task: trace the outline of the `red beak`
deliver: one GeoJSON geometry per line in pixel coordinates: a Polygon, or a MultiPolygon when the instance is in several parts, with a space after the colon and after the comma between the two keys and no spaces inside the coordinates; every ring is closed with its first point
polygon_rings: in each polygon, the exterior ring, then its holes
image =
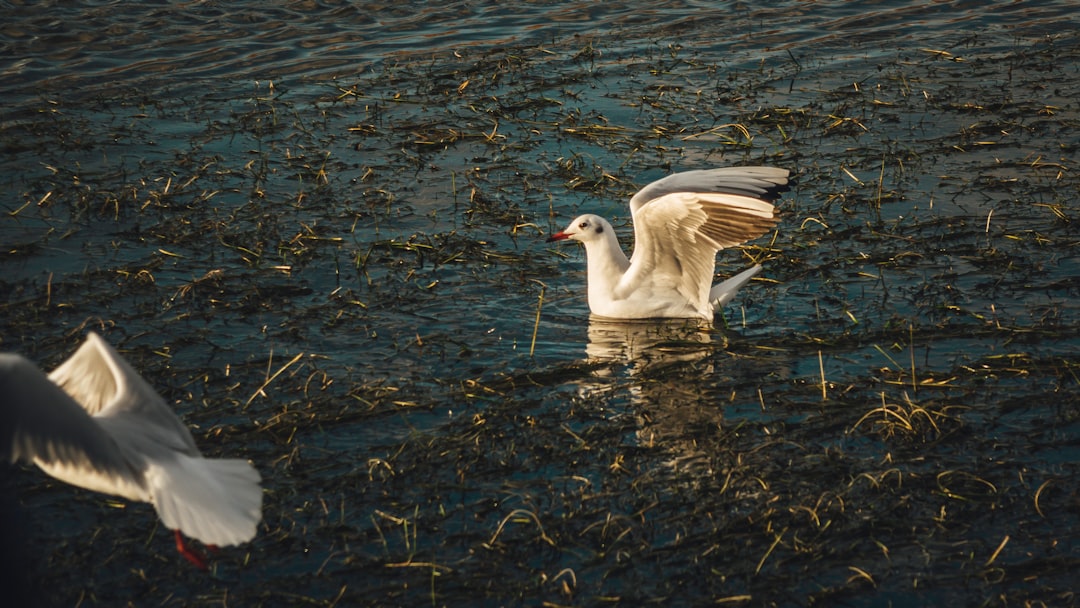
{"type": "Polygon", "coordinates": [[[546,239],[546,242],[551,242],[563,240],[570,238],[570,235],[564,232],[560,231],[551,235],[550,237],[546,239]]]}

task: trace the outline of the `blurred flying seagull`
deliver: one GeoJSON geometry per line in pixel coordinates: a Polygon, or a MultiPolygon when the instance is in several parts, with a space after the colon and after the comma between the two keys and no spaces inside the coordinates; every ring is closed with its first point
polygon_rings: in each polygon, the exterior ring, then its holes
{"type": "Polygon", "coordinates": [[[717,251],[763,235],[778,222],[772,203],[787,189],[789,170],[770,167],[729,167],[676,173],[651,183],[630,199],[635,241],[632,257],[627,259],[609,222],[601,217],[590,214],[579,216],[564,230],[551,235],[546,241],[575,240],[586,246],[588,306],[594,315],[617,319],[672,318],[699,318],[711,322],[715,311],[731,300],[739,289],[762,269],[756,265],[721,283],[711,286],[717,251]]]}
{"type": "Polygon", "coordinates": [[[91,332],[79,349],[48,376],[26,358],[16,354],[0,353],[0,459],[12,462],[19,459],[33,463],[56,479],[86,489],[153,504],[163,523],[174,531],[178,550],[191,562],[205,570],[205,559],[186,545],[181,532],[211,547],[234,545],[252,540],[261,519],[262,496],[259,473],[248,461],[237,459],[204,459],[188,429],[162,399],[105,340],[91,332]]]}

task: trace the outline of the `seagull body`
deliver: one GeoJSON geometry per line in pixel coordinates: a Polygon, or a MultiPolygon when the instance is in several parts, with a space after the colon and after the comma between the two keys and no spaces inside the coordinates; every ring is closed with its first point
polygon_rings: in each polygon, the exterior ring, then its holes
{"type": "Polygon", "coordinates": [[[717,250],[737,245],[768,232],[777,222],[773,202],[787,189],[789,170],[769,167],[730,167],[677,173],[651,183],[630,199],[636,246],[629,260],[620,246],[611,224],[599,216],[587,214],[574,219],[565,230],[552,235],[547,241],[576,240],[586,247],[588,304],[593,315],[617,319],[668,318],[699,318],[711,322],[715,311],[732,299],[739,288],[761,270],[757,265],[715,286],[711,286],[717,250]]]}
{"type": "Polygon", "coordinates": [[[261,516],[262,494],[259,474],[246,459],[203,459],[190,432],[165,402],[106,341],[92,332],[79,349],[48,376],[21,355],[0,353],[0,458],[31,461],[54,478],[82,488],[153,504],[164,525],[177,532],[177,546],[190,561],[205,567],[184,545],[180,532],[211,546],[237,545],[253,538],[261,516]]]}

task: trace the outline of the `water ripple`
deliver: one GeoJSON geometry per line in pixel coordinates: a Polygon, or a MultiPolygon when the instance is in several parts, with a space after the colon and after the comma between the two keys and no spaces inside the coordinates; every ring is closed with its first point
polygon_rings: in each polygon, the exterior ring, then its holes
{"type": "Polygon", "coordinates": [[[765,7],[743,2],[717,3],[687,0],[657,3],[621,2],[453,2],[439,6],[420,1],[354,3],[332,0],[305,0],[269,6],[252,2],[149,2],[134,5],[117,1],[51,2],[43,4],[17,0],[0,3],[6,17],[0,28],[0,91],[8,103],[34,96],[90,94],[107,87],[141,87],[156,78],[167,77],[170,89],[194,86],[206,78],[251,81],[295,76],[311,80],[353,75],[401,55],[430,54],[469,47],[539,44],[574,35],[615,35],[632,28],[668,28],[686,32],[687,41],[708,50],[752,52],[767,47],[797,49],[800,45],[831,40],[839,44],[900,40],[922,30],[956,32],[959,41],[965,32],[988,27],[1013,29],[1019,37],[1060,33],[1062,22],[1075,21],[1074,9],[1067,0],[998,4],[959,0],[930,3],[917,2],[833,3],[784,2],[765,7]]]}

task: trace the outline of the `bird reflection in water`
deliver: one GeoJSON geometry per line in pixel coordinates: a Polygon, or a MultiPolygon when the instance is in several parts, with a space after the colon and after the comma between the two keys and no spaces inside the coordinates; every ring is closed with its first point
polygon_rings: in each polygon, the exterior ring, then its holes
{"type": "Polygon", "coordinates": [[[694,320],[613,320],[592,315],[589,325],[586,351],[593,373],[589,379],[580,381],[583,396],[605,396],[616,402],[626,399],[637,426],[636,443],[643,448],[664,450],[670,457],[665,464],[679,472],[708,473],[711,460],[698,439],[704,435],[719,435],[722,415],[714,378],[715,366],[713,354],[727,345],[726,335],[694,320]]]}

